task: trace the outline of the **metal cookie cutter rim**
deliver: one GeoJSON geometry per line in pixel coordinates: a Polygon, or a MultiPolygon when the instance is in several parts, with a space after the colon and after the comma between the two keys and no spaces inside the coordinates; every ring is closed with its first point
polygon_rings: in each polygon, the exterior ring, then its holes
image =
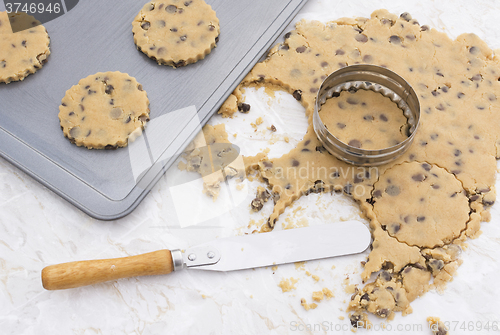
{"type": "Polygon", "coordinates": [[[396,73],[385,68],[374,65],[363,64],[344,67],[334,72],[324,80],[317,94],[313,118],[313,126],[318,139],[329,152],[338,158],[350,164],[364,166],[372,166],[385,164],[401,156],[409,147],[413,141],[420,122],[420,104],[416,93],[409,83],[396,73]],[[393,146],[381,149],[370,150],[353,147],[341,141],[329,131],[321,120],[319,113],[323,104],[336,93],[354,89],[363,89],[378,92],[391,99],[401,109],[408,120],[409,127],[409,136],[403,141],[393,146]]]}

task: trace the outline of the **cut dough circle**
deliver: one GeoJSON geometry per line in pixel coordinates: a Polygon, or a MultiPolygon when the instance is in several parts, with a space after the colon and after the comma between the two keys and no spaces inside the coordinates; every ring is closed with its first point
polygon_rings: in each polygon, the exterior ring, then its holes
{"type": "Polygon", "coordinates": [[[90,149],[114,149],[127,146],[129,139],[132,140],[141,134],[146,124],[149,120],[149,101],[146,93],[136,79],[126,74],[118,72],[101,72],[83,79],[76,85],[70,88],[66,93],[59,108],[59,116],[61,127],[65,136],[73,143],[79,146],[84,146],[90,149]]]}
{"type": "Polygon", "coordinates": [[[136,16],[132,24],[133,28],[134,41],[138,49],[161,65],[168,65],[175,68],[194,63],[205,58],[217,44],[220,32],[219,21],[214,10],[202,0],[168,0],[147,3],[136,16]]]}

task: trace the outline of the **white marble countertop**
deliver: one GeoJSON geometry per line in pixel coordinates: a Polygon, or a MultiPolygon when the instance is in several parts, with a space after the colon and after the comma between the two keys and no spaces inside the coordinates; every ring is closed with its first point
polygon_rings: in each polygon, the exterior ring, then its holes
{"type": "MultiPolygon", "coordinates": [[[[345,309],[350,296],[344,289],[347,276],[350,284],[360,284],[361,262],[368,254],[307,262],[304,268],[321,279],[316,282],[293,264],[280,266],[276,270],[264,268],[227,273],[208,273],[184,271],[168,275],[127,279],[77,289],[47,292],[41,287],[40,272],[47,265],[77,260],[122,257],[168,248],[184,248],[216,238],[243,234],[250,220],[261,222],[270,214],[272,204],[268,203],[261,212],[250,214],[249,205],[258,183],[246,181],[243,189],[238,191],[233,184],[224,185],[220,198],[215,204],[201,193],[201,180],[193,180],[184,190],[191,200],[189,210],[198,220],[189,222],[180,214],[179,205],[172,196],[174,181],[181,174],[176,167],[171,168],[134,212],[127,217],[113,222],[101,222],[87,216],[0,158],[0,334],[267,334],[310,333],[351,334],[345,309]],[[335,298],[321,302],[315,310],[305,311],[300,304],[301,297],[311,300],[311,293],[326,286],[334,292],[335,298]],[[282,278],[297,278],[296,290],[283,293],[278,285],[282,278]]],[[[483,234],[477,239],[470,241],[470,248],[462,253],[463,264],[443,295],[431,291],[411,304],[415,312],[403,318],[399,313],[389,326],[395,334],[431,334],[426,327],[426,316],[439,316],[442,320],[459,322],[457,329],[450,334],[487,334],[500,332],[459,329],[463,321],[467,325],[497,321],[500,326],[500,296],[497,285],[500,274],[500,207],[498,203],[491,209],[492,221],[482,225],[483,234]]],[[[356,1],[310,0],[294,21],[304,18],[326,21],[342,17],[369,16],[374,9],[385,8],[397,14],[407,11],[422,24],[426,24],[444,31],[454,38],[464,32],[475,32],[493,49],[500,48],[500,5],[494,1],[433,1],[429,0],[397,2],[388,0],[356,1]]],[[[234,141],[245,155],[253,155],[263,148],[270,147],[270,157],[276,157],[291,149],[305,133],[306,123],[302,107],[288,95],[277,94],[276,100],[270,98],[261,90],[249,90],[246,100],[252,104],[252,113],[230,120],[213,116],[211,124],[225,123],[230,136],[238,130],[238,136],[234,141]],[[270,146],[268,135],[255,131],[249,124],[265,113],[264,122],[277,125],[276,143],[270,146]],[[285,135],[291,139],[289,143],[284,142],[285,135]]],[[[283,214],[277,224],[313,225],[360,217],[355,203],[341,195],[313,194],[300,199],[283,214]]],[[[360,333],[387,333],[388,329],[370,332],[361,329],[360,333]]]]}

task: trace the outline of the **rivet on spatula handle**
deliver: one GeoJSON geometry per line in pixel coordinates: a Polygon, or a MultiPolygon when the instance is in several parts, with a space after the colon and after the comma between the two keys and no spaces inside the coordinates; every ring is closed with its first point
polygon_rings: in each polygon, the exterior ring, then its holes
{"type": "Polygon", "coordinates": [[[80,261],[48,266],[42,270],[42,284],[45,289],[50,290],[54,290],[74,288],[124,278],[139,276],[168,274],[174,271],[171,250],[162,250],[136,256],[112,259],[84,261],[80,261]]]}

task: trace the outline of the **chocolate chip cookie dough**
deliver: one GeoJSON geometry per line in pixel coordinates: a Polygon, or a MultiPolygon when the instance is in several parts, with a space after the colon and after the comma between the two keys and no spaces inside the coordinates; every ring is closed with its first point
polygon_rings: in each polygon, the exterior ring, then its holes
{"type": "Polygon", "coordinates": [[[373,149],[381,149],[391,147],[405,140],[408,136],[408,129],[407,118],[403,115],[403,111],[394,103],[388,98],[379,93],[360,89],[354,92],[343,91],[329,99],[322,106],[319,112],[320,118],[330,132],[341,141],[351,146],[368,150],[373,149]]]}
{"type": "Polygon", "coordinates": [[[50,38],[45,28],[33,17],[22,12],[7,14],[7,12],[0,12],[0,83],[7,83],[24,80],[30,74],[34,73],[38,70],[45,64],[50,53],[50,38]],[[20,26],[29,28],[13,34],[9,18],[10,16],[12,23],[20,26]]]}
{"type": "Polygon", "coordinates": [[[260,231],[270,231],[287,206],[300,197],[315,192],[342,192],[356,200],[365,216],[369,219],[373,239],[372,248],[361,275],[365,286],[353,295],[349,307],[351,323],[356,326],[359,321],[366,322],[368,313],[383,318],[392,318],[396,312],[410,313],[412,301],[432,288],[443,289],[461,263],[459,256],[465,241],[480,235],[480,222],[489,220],[488,210],[495,200],[496,158],[500,158],[500,60],[487,45],[474,34],[463,34],[453,41],[444,34],[419,23],[406,12],[399,16],[378,9],[368,18],[342,19],[324,24],[317,21],[300,21],[294,30],[286,34],[284,42],[275,46],[264,61],[256,65],[236,90],[221,113],[230,112],[223,116],[234,117],[236,108],[242,101],[241,88],[249,86],[278,86],[289,93],[305,107],[309,125],[302,142],[282,157],[270,159],[263,156],[246,158],[245,162],[254,162],[248,166],[272,192],[275,202],[274,211],[260,231]],[[358,63],[368,63],[386,67],[404,77],[416,91],[421,105],[420,127],[409,150],[394,162],[373,168],[348,165],[329,154],[317,139],[312,124],[315,98],[321,83],[328,75],[339,68],[358,63]]]}
{"type": "Polygon", "coordinates": [[[202,0],[168,0],[147,3],[135,18],[132,24],[135,43],[138,49],[160,64],[171,66],[175,68],[194,63],[205,58],[217,44],[220,32],[219,21],[211,7],[202,0]]]}
{"type": "Polygon", "coordinates": [[[83,79],[76,85],[70,88],[66,93],[59,108],[59,120],[64,134],[70,141],[78,146],[84,146],[90,149],[114,149],[127,146],[128,142],[141,135],[144,128],[149,119],[149,101],[147,95],[142,86],[135,79],[127,74],[116,72],[101,72],[83,79]]]}

